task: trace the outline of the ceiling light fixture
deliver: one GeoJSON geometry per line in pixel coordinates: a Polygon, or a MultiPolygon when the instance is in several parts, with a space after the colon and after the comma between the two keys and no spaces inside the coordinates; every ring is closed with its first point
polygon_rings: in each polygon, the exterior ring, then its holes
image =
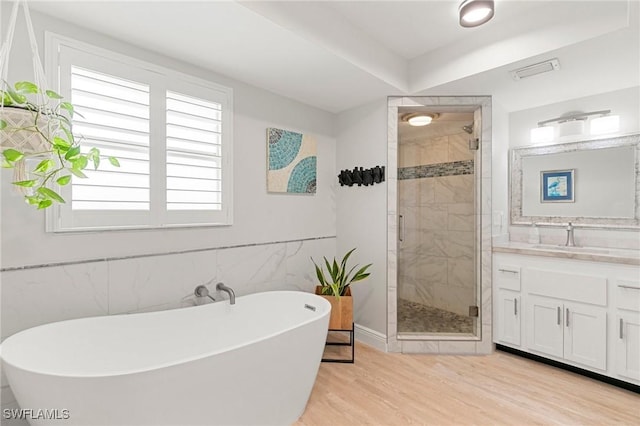
{"type": "Polygon", "coordinates": [[[459,7],[459,22],[462,27],[475,27],[483,24],[489,21],[494,15],[494,0],[465,0],[459,7]]]}
{"type": "Polygon", "coordinates": [[[408,122],[409,125],[414,126],[424,126],[429,124],[435,119],[439,116],[439,114],[429,113],[411,113],[403,116],[401,120],[408,122]]]}

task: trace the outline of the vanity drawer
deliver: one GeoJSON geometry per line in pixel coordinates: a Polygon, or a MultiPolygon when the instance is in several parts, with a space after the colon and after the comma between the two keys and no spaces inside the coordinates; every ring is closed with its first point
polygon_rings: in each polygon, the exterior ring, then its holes
{"type": "Polygon", "coordinates": [[[520,291],[521,287],[521,270],[520,266],[517,266],[506,264],[497,263],[495,267],[494,279],[495,285],[499,288],[507,289],[516,291],[520,291]]]}
{"type": "Polygon", "coordinates": [[[607,276],[586,275],[534,268],[526,268],[523,273],[526,287],[528,293],[578,302],[602,306],[607,306],[607,276]]]}
{"type": "Polygon", "coordinates": [[[617,308],[620,309],[635,311],[640,313],[640,282],[629,281],[625,280],[616,280],[616,300],[617,308]]]}

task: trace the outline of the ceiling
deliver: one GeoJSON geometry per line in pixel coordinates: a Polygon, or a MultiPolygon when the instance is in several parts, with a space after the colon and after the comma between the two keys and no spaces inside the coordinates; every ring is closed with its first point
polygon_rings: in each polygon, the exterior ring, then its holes
{"type": "Polygon", "coordinates": [[[31,0],[31,9],[194,65],[271,91],[330,112],[336,113],[391,95],[490,95],[508,112],[602,92],[640,85],[639,0],[572,1],[496,0],[495,18],[479,28],[461,28],[457,21],[458,0],[422,1],[38,1],[31,0]],[[555,56],[561,63],[561,70],[518,81],[511,80],[509,70],[555,56]]]}

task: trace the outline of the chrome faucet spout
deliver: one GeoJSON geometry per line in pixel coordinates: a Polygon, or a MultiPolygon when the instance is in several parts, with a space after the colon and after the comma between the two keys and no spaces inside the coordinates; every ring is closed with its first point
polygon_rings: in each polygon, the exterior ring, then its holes
{"type": "Polygon", "coordinates": [[[567,228],[566,227],[567,233],[567,237],[566,241],[565,246],[570,247],[575,247],[574,235],[574,231],[575,227],[573,226],[571,222],[569,222],[567,228]]]}
{"type": "Polygon", "coordinates": [[[221,291],[223,291],[229,294],[230,305],[234,305],[235,303],[235,295],[234,290],[220,282],[216,284],[216,290],[221,291]]]}

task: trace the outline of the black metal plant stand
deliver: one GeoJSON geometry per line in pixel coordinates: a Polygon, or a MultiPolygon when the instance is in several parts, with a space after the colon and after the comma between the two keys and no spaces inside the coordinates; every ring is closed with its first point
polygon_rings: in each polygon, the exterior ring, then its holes
{"type": "Polygon", "coordinates": [[[355,357],[355,351],[354,328],[353,322],[350,330],[336,329],[329,329],[329,332],[336,332],[349,333],[349,342],[335,342],[327,341],[325,345],[336,346],[351,346],[351,358],[349,359],[322,358],[322,362],[343,363],[354,363],[355,357]]]}

